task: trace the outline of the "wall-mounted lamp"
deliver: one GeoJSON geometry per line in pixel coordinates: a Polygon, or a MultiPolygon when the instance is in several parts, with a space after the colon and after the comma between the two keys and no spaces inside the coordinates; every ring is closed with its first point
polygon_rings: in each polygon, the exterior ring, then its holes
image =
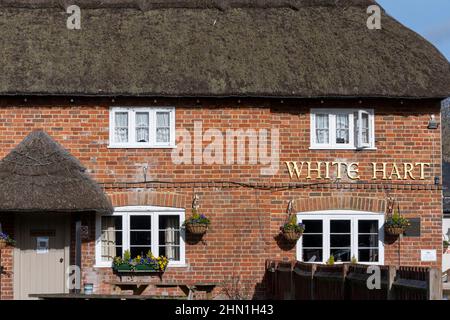
{"type": "Polygon", "coordinates": [[[435,185],[439,185],[440,183],[440,179],[437,175],[436,177],[435,175],[434,180],[435,185]]]}
{"type": "Polygon", "coordinates": [[[437,129],[438,127],[438,122],[437,122],[434,114],[432,114],[429,121],[428,126],[427,128],[430,129],[437,129]]]}

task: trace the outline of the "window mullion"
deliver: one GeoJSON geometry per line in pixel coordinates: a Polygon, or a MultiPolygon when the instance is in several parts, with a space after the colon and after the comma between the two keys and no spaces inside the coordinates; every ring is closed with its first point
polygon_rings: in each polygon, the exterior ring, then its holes
{"type": "Polygon", "coordinates": [[[159,256],[159,216],[156,212],[151,215],[152,226],[151,243],[152,252],[155,256],[159,256]]]}
{"type": "Polygon", "coordinates": [[[328,218],[324,219],[323,220],[323,263],[327,262],[330,257],[330,219],[328,218]]]}
{"type": "Polygon", "coordinates": [[[329,143],[331,147],[335,148],[336,146],[336,114],[332,113],[330,113],[329,116],[329,143]]]}

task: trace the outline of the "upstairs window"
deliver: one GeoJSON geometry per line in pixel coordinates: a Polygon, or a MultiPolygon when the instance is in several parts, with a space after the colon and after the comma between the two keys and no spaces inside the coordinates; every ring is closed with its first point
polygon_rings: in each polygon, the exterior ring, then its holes
{"type": "Polygon", "coordinates": [[[149,108],[139,107],[132,108],[114,107],[110,109],[110,140],[109,147],[116,148],[162,148],[166,147],[170,148],[175,147],[175,109],[172,107],[149,108]]]}
{"type": "Polygon", "coordinates": [[[375,148],[374,127],[374,121],[373,110],[343,109],[311,109],[311,149],[366,149],[375,148]]]}

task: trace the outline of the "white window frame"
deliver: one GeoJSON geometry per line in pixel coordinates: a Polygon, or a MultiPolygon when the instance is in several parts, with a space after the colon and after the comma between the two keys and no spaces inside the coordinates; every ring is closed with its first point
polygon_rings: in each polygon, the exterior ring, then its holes
{"type": "Polygon", "coordinates": [[[111,107],[109,113],[109,143],[108,148],[175,148],[175,137],[176,133],[175,128],[175,107],[111,107]],[[156,142],[156,112],[169,112],[170,130],[170,139],[168,143],[156,142]],[[128,112],[128,142],[125,143],[115,142],[115,112],[128,112]],[[136,142],[136,125],[135,120],[137,112],[149,112],[149,142],[136,142]]]}
{"type": "MultiPolygon", "coordinates": [[[[355,256],[358,260],[358,221],[363,220],[378,220],[378,226],[379,230],[378,237],[378,246],[379,262],[357,262],[361,264],[372,265],[384,265],[384,224],[385,218],[384,214],[361,211],[341,210],[329,210],[327,211],[303,212],[297,214],[297,218],[299,222],[306,220],[323,220],[323,226],[322,240],[323,248],[323,262],[315,262],[313,263],[325,264],[330,257],[330,220],[351,220],[351,257],[355,256]]],[[[296,253],[298,261],[303,261],[302,251],[303,245],[303,237],[301,237],[297,243],[296,253]]]]}
{"type": "Polygon", "coordinates": [[[354,108],[344,109],[314,108],[310,110],[310,149],[317,149],[321,150],[325,149],[348,150],[375,150],[375,124],[374,109],[358,109],[354,108]],[[336,114],[349,114],[349,144],[336,144],[336,114]],[[328,143],[317,143],[316,138],[316,114],[327,114],[329,118],[329,136],[328,143]],[[354,127],[355,120],[354,113],[358,112],[358,118],[361,118],[363,113],[368,114],[369,116],[369,144],[362,144],[362,133],[359,129],[359,135],[356,137],[354,127]]]}
{"type": "Polygon", "coordinates": [[[182,226],[185,219],[185,210],[180,208],[174,208],[154,206],[128,206],[124,207],[115,207],[113,214],[96,214],[96,239],[95,252],[96,258],[95,267],[99,268],[106,267],[112,267],[112,261],[102,261],[101,252],[101,217],[106,216],[122,216],[122,251],[129,250],[130,244],[129,236],[130,232],[130,215],[144,215],[151,216],[152,236],[151,250],[155,256],[159,256],[159,216],[170,215],[178,215],[180,224],[180,261],[169,261],[168,267],[186,267],[185,254],[185,230],[182,226]]]}

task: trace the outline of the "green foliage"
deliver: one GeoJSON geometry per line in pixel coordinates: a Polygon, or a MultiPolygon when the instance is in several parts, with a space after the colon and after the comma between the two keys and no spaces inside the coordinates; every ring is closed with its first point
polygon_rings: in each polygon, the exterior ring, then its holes
{"type": "Polygon", "coordinates": [[[183,225],[190,224],[204,224],[208,225],[210,224],[210,220],[204,215],[199,213],[197,209],[192,209],[192,216],[184,221],[183,225]]]}
{"type": "Polygon", "coordinates": [[[351,259],[351,263],[353,264],[357,264],[357,260],[355,256],[353,255],[351,259]]]}
{"type": "Polygon", "coordinates": [[[129,250],[127,250],[124,252],[123,259],[126,261],[130,261],[131,259],[131,254],[129,250]]]}
{"type": "Polygon", "coordinates": [[[443,246],[445,247],[449,247],[449,243],[450,245],[449,241],[445,240],[443,240],[443,246]]]}
{"type": "Polygon", "coordinates": [[[394,211],[393,215],[390,217],[388,217],[387,222],[386,220],[385,225],[389,227],[404,228],[405,228],[411,225],[410,224],[409,220],[400,215],[398,208],[397,207],[394,211]]]}
{"type": "Polygon", "coordinates": [[[326,264],[329,265],[333,265],[335,264],[335,260],[333,255],[331,255],[327,261],[326,264]]]}
{"type": "Polygon", "coordinates": [[[289,221],[283,225],[282,230],[282,231],[286,232],[287,231],[293,231],[297,233],[303,233],[305,229],[305,225],[302,223],[297,223],[297,216],[294,214],[289,217],[289,221]]]}

